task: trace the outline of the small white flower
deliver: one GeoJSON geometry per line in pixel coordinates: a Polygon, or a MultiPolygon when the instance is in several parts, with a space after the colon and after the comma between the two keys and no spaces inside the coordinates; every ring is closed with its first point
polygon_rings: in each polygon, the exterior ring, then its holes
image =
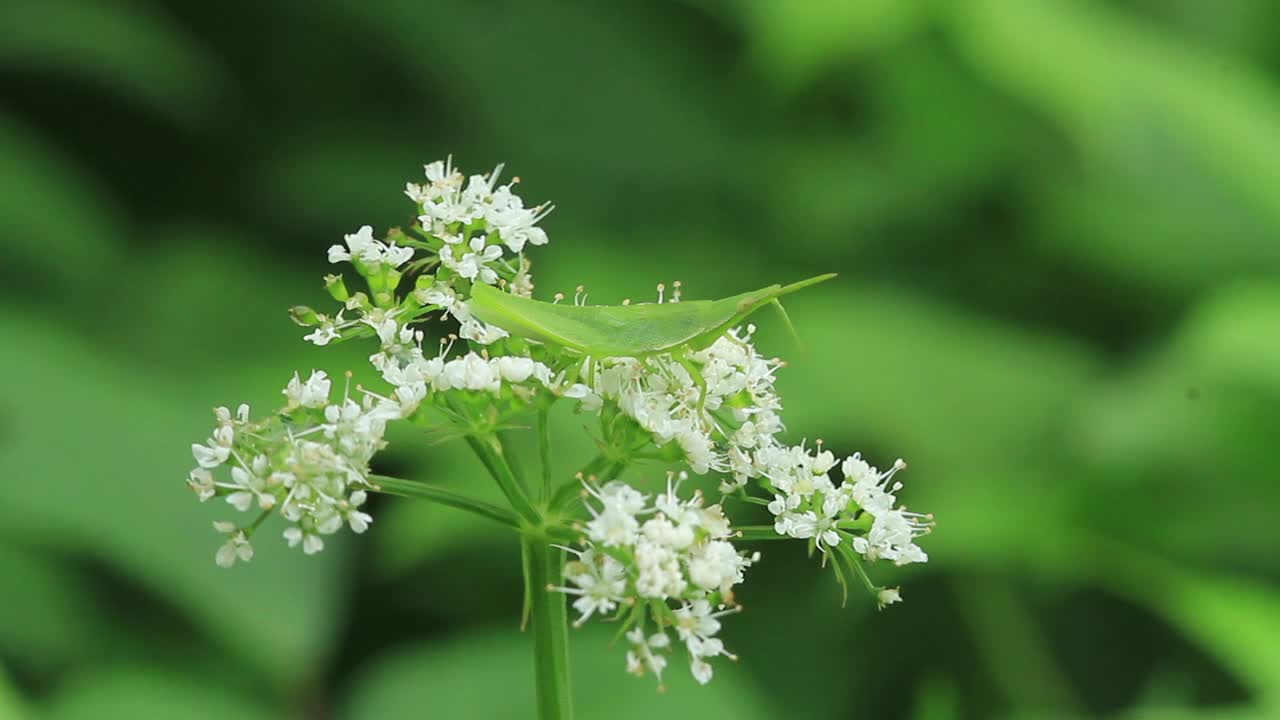
{"type": "Polygon", "coordinates": [[[412,248],[400,247],[393,242],[388,245],[374,238],[372,226],[364,225],[355,233],[346,235],[344,239],[346,244],[345,248],[341,245],[334,245],[329,248],[328,253],[329,262],[333,263],[358,261],[372,268],[385,264],[392,268],[398,267],[412,258],[414,252],[412,248]]]}
{"type": "Polygon", "coordinates": [[[465,246],[469,251],[463,251],[460,257],[455,257],[457,251],[443,251],[440,256],[442,263],[462,277],[468,280],[476,280],[488,284],[496,284],[498,277],[496,272],[487,265],[502,257],[501,245],[487,245],[485,236],[475,236],[465,246]]]}
{"type": "Polygon", "coordinates": [[[321,315],[320,322],[312,332],[304,336],[303,339],[318,346],[325,346],[333,340],[340,338],[340,334],[337,329],[344,324],[341,310],[335,317],[331,318],[321,315]]]}
{"type": "Polygon", "coordinates": [[[230,452],[229,448],[220,446],[215,444],[210,445],[192,444],[192,452],[195,460],[201,468],[208,469],[216,468],[223,464],[229,456],[230,452]]]}
{"type": "Polygon", "coordinates": [[[350,528],[353,532],[360,534],[366,531],[372,521],[371,516],[357,509],[367,501],[367,493],[362,490],[357,490],[350,495],[347,501],[347,507],[343,512],[350,528]]]}
{"type": "Polygon", "coordinates": [[[459,336],[465,339],[473,341],[483,345],[488,345],[510,336],[508,332],[496,326],[486,324],[474,319],[467,319],[460,322],[459,336]]]}
{"type": "Polygon", "coordinates": [[[214,480],[212,474],[206,469],[201,467],[192,470],[189,475],[188,485],[197,495],[201,503],[215,496],[216,490],[214,480]]]}
{"type": "Polygon", "coordinates": [[[564,575],[575,587],[564,587],[555,589],[578,597],[573,603],[573,608],[581,614],[575,625],[580,625],[597,613],[610,613],[625,599],[626,581],[625,568],[610,556],[588,550],[578,554],[579,561],[567,564],[564,575]]]}
{"type": "Polygon", "coordinates": [[[331,386],[331,382],[323,371],[313,371],[305,383],[301,381],[299,376],[296,372],[282,393],[287,397],[289,407],[320,408],[324,406],[328,401],[331,386]]]}
{"type": "Polygon", "coordinates": [[[514,356],[504,356],[496,359],[498,370],[503,379],[512,383],[523,383],[532,376],[537,365],[533,359],[514,356]]]}
{"type": "Polygon", "coordinates": [[[238,561],[247,562],[252,559],[254,552],[246,534],[230,523],[222,522],[214,522],[215,530],[228,536],[226,541],[218,550],[215,555],[215,561],[218,566],[225,568],[231,567],[238,561]]]}
{"type": "Polygon", "coordinates": [[[901,602],[902,599],[898,588],[881,588],[877,594],[877,598],[878,604],[881,609],[895,603],[901,602]]]}
{"type": "Polygon", "coordinates": [[[664,650],[670,646],[670,638],[664,633],[657,633],[647,637],[641,627],[636,627],[626,633],[626,638],[632,645],[626,656],[626,664],[628,672],[637,676],[641,676],[648,672],[652,672],[658,680],[661,689],[662,681],[661,675],[667,664],[667,658],[654,652],[664,650]]]}

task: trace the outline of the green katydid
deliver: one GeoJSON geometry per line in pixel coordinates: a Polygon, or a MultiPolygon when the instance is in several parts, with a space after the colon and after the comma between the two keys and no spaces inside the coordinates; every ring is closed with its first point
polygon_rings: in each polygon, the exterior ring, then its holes
{"type": "Polygon", "coordinates": [[[767,304],[773,304],[787,318],[777,298],[835,277],[834,272],[814,277],[785,286],[775,285],[722,299],[614,306],[585,306],[548,303],[514,295],[482,283],[473,286],[470,309],[478,319],[501,328],[516,336],[574,350],[597,359],[620,357],[641,358],[668,352],[686,370],[702,392],[698,405],[701,412],[706,393],[705,381],[686,355],[687,350],[697,351],[707,348],[733,327],[767,304]]]}
{"type": "Polygon", "coordinates": [[[784,286],[775,285],[722,299],[611,306],[589,306],[554,304],[514,295],[481,283],[473,285],[470,309],[477,318],[517,336],[555,346],[569,348],[596,358],[627,357],[641,358],[662,353],[678,353],[684,346],[696,351],[707,348],[730,329],[768,303],[780,308],[779,297],[835,277],[831,272],[784,286]]]}

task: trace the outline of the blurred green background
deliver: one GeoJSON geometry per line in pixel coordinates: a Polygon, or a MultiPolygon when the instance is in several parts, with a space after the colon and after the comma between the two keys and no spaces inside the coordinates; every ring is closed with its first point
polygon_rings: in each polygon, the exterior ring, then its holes
{"type": "MultiPolygon", "coordinates": [[[[664,0],[620,3],[375,0],[203,3],[154,0],[5,0],[0,6],[0,378],[0,719],[529,718],[531,711],[530,639],[518,633],[518,554],[503,533],[441,508],[381,499],[372,531],[309,559],[264,536],[253,564],[226,572],[213,566],[215,509],[197,504],[184,486],[190,443],[208,436],[211,406],[248,400],[266,411],[293,369],[365,370],[365,348],[313,349],[284,314],[295,303],[323,303],[324,249],[365,222],[382,229],[412,217],[402,184],[448,153],[473,173],[505,160],[531,202],[554,200],[549,246],[534,253],[541,294],[586,282],[598,302],[649,296],[656,282],[682,279],[688,297],[711,297],[833,270],[842,276],[788,303],[807,348],[799,353],[769,319],[761,319],[764,350],[790,357],[781,381],[792,439],[822,436],[834,450],[910,460],[905,501],[939,516],[927,567],[876,568],[880,582],[902,585],[906,603],[879,614],[858,594],[841,610],[836,582],[788,544],[767,545],[724,636],[742,659],[699,690],[676,660],[668,694],[628,675],[605,627],[572,635],[580,717],[820,718],[1280,718],[1280,458],[1280,6],[1272,0],[664,0]]],[[[397,434],[380,471],[489,491],[466,452],[397,434]]],[[[586,460],[575,438],[558,455],[566,470],[586,460]]]]}

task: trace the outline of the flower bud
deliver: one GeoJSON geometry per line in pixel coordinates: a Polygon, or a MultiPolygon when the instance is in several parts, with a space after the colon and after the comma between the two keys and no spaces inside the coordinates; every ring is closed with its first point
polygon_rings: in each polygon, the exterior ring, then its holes
{"type": "Polygon", "coordinates": [[[340,275],[325,275],[325,286],[330,295],[338,302],[344,303],[351,297],[345,285],[344,278],[340,275]]]}
{"type": "Polygon", "coordinates": [[[291,308],[289,312],[291,319],[300,326],[305,327],[311,327],[320,323],[321,319],[318,313],[310,307],[302,305],[298,305],[291,308]]]}

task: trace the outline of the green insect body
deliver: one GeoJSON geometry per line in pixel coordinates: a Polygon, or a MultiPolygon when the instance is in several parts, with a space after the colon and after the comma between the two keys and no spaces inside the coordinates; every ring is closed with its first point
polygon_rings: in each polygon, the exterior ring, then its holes
{"type": "Polygon", "coordinates": [[[614,306],[582,306],[547,303],[514,295],[478,282],[473,288],[470,309],[477,318],[519,337],[574,350],[596,358],[627,357],[639,358],[667,352],[683,355],[683,349],[702,350],[765,305],[772,304],[781,308],[777,298],[832,278],[835,274],[825,274],[784,286],[775,285],[722,299],[614,306]]]}

